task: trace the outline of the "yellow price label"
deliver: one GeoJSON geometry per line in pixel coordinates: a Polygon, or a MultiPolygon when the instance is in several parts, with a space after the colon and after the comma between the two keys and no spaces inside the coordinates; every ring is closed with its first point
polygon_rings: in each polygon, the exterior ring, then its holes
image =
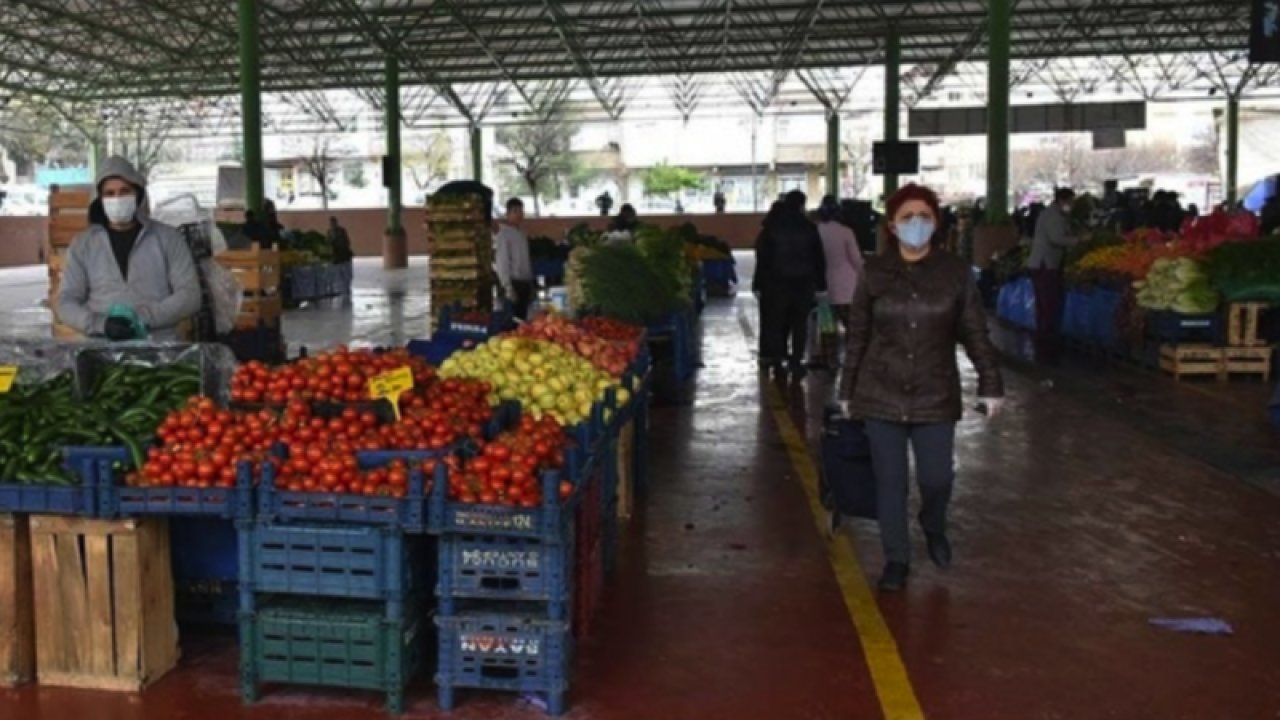
{"type": "Polygon", "coordinates": [[[15,366],[0,366],[0,394],[7,393],[10,391],[17,376],[19,367],[15,366]]]}
{"type": "Polygon", "coordinates": [[[369,379],[368,384],[370,397],[375,400],[386,399],[390,401],[394,409],[396,418],[401,418],[398,403],[400,396],[414,387],[413,375],[411,369],[406,366],[382,373],[369,379]]]}

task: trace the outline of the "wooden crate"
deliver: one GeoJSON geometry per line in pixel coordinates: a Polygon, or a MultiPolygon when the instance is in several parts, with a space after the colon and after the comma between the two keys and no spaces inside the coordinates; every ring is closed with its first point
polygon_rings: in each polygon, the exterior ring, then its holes
{"type": "Polygon", "coordinates": [[[50,251],[68,248],[76,236],[88,228],[88,209],[93,199],[93,189],[85,187],[70,187],[66,188],[52,187],[49,194],[49,219],[46,248],[50,251]]]}
{"type": "Polygon", "coordinates": [[[1228,345],[1235,347],[1260,347],[1266,345],[1265,340],[1258,338],[1259,318],[1262,312],[1270,306],[1264,303],[1231,303],[1228,309],[1228,345]]]}
{"type": "Polygon", "coordinates": [[[217,255],[216,260],[236,277],[244,291],[249,294],[264,294],[277,292],[280,284],[281,276],[281,265],[278,251],[260,250],[256,247],[250,250],[229,250],[217,255]]]}
{"type": "Polygon", "coordinates": [[[236,320],[236,329],[255,329],[261,326],[278,326],[283,310],[283,301],[277,294],[271,296],[246,296],[243,301],[240,312],[236,320]]]}
{"type": "Polygon", "coordinates": [[[1185,376],[1207,376],[1222,377],[1224,373],[1224,355],[1222,349],[1207,345],[1190,344],[1184,345],[1173,345],[1167,344],[1160,347],[1160,366],[1162,370],[1173,375],[1176,380],[1181,380],[1185,376]]]}
{"type": "Polygon", "coordinates": [[[1224,350],[1224,375],[1255,375],[1260,377],[1263,382],[1269,381],[1271,374],[1273,350],[1269,347],[1229,347],[1224,350]]]}
{"type": "Polygon", "coordinates": [[[33,569],[38,682],[47,685],[130,692],[141,690],[175,667],[179,656],[174,609],[174,588],[170,563],[168,519],[155,518],[106,521],[58,516],[33,516],[30,521],[33,569]]]}
{"type": "Polygon", "coordinates": [[[633,514],[635,500],[634,473],[634,457],[635,423],[634,419],[629,421],[621,428],[617,445],[617,517],[628,520],[633,514]]]}
{"type": "Polygon", "coordinates": [[[0,686],[10,687],[33,680],[35,667],[34,617],[30,537],[27,516],[4,514],[0,516],[0,686]]]}

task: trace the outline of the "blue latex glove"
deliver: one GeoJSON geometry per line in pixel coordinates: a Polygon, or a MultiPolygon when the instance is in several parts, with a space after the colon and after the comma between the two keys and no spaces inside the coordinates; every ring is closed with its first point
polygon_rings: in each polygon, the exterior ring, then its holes
{"type": "Polygon", "coordinates": [[[108,318],[120,318],[129,322],[134,331],[134,335],[133,339],[145,339],[148,335],[148,330],[145,324],[131,306],[120,303],[112,305],[108,310],[107,315],[108,318]]]}

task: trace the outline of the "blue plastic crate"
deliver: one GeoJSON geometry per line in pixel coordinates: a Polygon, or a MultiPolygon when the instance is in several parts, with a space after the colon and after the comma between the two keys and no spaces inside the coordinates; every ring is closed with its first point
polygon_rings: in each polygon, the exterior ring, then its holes
{"type": "Polygon", "coordinates": [[[1069,290],[1064,297],[1061,325],[1061,334],[1066,337],[1081,340],[1089,339],[1091,333],[1089,313],[1089,308],[1091,300],[1089,294],[1078,290],[1069,290]]]}
{"type": "Polygon", "coordinates": [[[435,479],[426,478],[419,465],[425,459],[444,456],[448,451],[397,451],[393,452],[359,452],[357,458],[362,469],[380,467],[396,459],[410,461],[408,493],[404,498],[346,493],[296,492],[278,489],[275,485],[275,469],[269,463],[264,469],[258,491],[257,516],[259,520],[284,523],[297,521],[336,523],[395,527],[410,533],[423,533],[429,530],[427,503],[431,482],[447,482],[443,466],[438,468],[435,479]]]}
{"type": "Polygon", "coordinates": [[[701,263],[703,278],[705,282],[712,283],[737,284],[736,265],[734,259],[705,259],[701,263]]]}
{"type": "Polygon", "coordinates": [[[456,320],[457,314],[463,312],[462,306],[458,304],[447,306],[441,310],[438,327],[438,332],[455,335],[478,342],[481,342],[511,329],[514,325],[512,312],[509,304],[504,302],[502,310],[490,311],[488,324],[478,325],[462,322],[456,320]]]}
{"type": "MultiPolygon", "coordinates": [[[[241,463],[237,470],[237,482],[235,487],[190,488],[186,487],[129,487],[116,484],[119,479],[112,463],[100,464],[98,487],[100,516],[105,518],[128,517],[151,515],[178,516],[212,516],[222,518],[247,520],[253,518],[253,472],[251,463],[241,463]]],[[[128,462],[128,453],[120,447],[116,462],[128,462]]]]}
{"type": "Polygon", "coordinates": [[[504,612],[485,607],[463,611],[456,615],[436,617],[436,624],[439,630],[437,675],[438,701],[442,710],[451,711],[456,705],[455,688],[470,688],[536,694],[545,700],[549,714],[558,715],[565,711],[565,695],[568,690],[573,648],[569,625],[564,621],[546,619],[535,606],[508,606],[504,612]]]}
{"type": "Polygon", "coordinates": [[[110,447],[63,447],[64,466],[79,482],[75,485],[44,485],[6,484],[0,485],[0,512],[18,512],[73,515],[97,517],[100,511],[99,488],[104,478],[109,475],[112,464],[128,457],[127,451],[122,448],[110,447]]]}
{"type": "Polygon", "coordinates": [[[313,525],[275,525],[260,523],[242,523],[240,531],[241,610],[251,611],[255,604],[254,593],[272,593],[386,601],[388,619],[402,619],[407,599],[429,584],[435,573],[434,560],[425,536],[406,535],[392,527],[313,525]]]}
{"type": "Polygon", "coordinates": [[[566,266],[566,261],[562,259],[557,258],[553,259],[536,259],[532,261],[532,269],[535,277],[541,277],[548,286],[561,285],[564,281],[566,266]]]}
{"type": "Polygon", "coordinates": [[[577,494],[562,502],[559,496],[559,487],[562,476],[559,471],[545,471],[540,476],[544,504],[533,508],[520,508],[497,505],[467,504],[448,500],[447,484],[437,483],[432,492],[430,510],[432,527],[444,534],[488,534],[536,539],[549,543],[563,543],[568,541],[568,531],[577,494]]]}
{"type": "Polygon", "coordinates": [[[466,349],[467,344],[474,340],[461,335],[442,333],[437,332],[430,340],[412,340],[406,345],[410,354],[424,359],[430,364],[437,367],[441,365],[455,353],[466,349]]]}
{"type": "Polygon", "coordinates": [[[63,449],[64,465],[80,483],[73,485],[47,485],[8,483],[0,484],[0,512],[74,515],[94,517],[98,515],[98,494],[97,490],[103,462],[109,464],[115,461],[118,448],[72,447],[63,449]]]}
{"type": "Polygon", "coordinates": [[[235,524],[228,519],[209,517],[191,517],[170,524],[171,561],[175,582],[214,582],[229,581],[233,586],[239,581],[239,540],[235,524]]]}
{"type": "Polygon", "coordinates": [[[175,616],[178,622],[196,625],[234,626],[237,622],[239,611],[237,583],[233,580],[214,580],[204,581],[175,579],[175,616]]]}
{"type": "Polygon", "coordinates": [[[288,275],[290,298],[295,301],[304,301],[314,299],[320,296],[318,266],[308,265],[299,265],[291,268],[288,275]]]}
{"type": "Polygon", "coordinates": [[[1091,306],[1091,319],[1090,335],[1100,344],[1106,347],[1114,347],[1120,341],[1120,334],[1117,319],[1118,312],[1123,300],[1123,294],[1115,290],[1096,289],[1093,294],[1093,302],[1091,306]]]}
{"type": "Polygon", "coordinates": [[[564,619],[570,597],[574,544],[548,544],[539,540],[488,535],[449,535],[441,538],[438,545],[439,561],[439,581],[437,592],[442,614],[454,614],[457,598],[515,601],[535,601],[547,603],[547,615],[553,619],[564,619]]]}

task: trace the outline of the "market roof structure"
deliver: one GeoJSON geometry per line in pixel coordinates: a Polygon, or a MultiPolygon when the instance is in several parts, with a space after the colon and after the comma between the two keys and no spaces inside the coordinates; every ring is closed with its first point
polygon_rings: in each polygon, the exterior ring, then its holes
{"type": "MultiPolygon", "coordinates": [[[[531,88],[572,81],[593,100],[595,113],[617,117],[637,93],[640,77],[661,76],[675,111],[688,115],[710,76],[759,111],[770,106],[788,80],[801,82],[824,107],[839,103],[852,86],[827,70],[885,64],[891,36],[899,45],[906,105],[925,100],[988,56],[987,3],[983,0],[640,0],[625,2],[564,0],[260,0],[261,91],[296,95],[295,104],[323,115],[326,102],[316,92],[347,88],[376,108],[382,105],[387,55],[399,57],[401,87],[419,89],[421,103],[444,99],[443,106],[466,122],[478,122],[506,94],[529,105],[531,88]]],[[[226,0],[8,0],[0,6],[0,93],[43,96],[58,105],[167,99],[196,102],[196,113],[209,111],[204,100],[240,92],[237,3],[226,0]]],[[[1275,79],[1245,62],[1249,9],[1247,0],[1160,2],[1156,0],[1013,0],[1009,53],[1018,62],[1013,78],[1083,88],[1091,83],[1122,82],[1141,97],[1206,85],[1229,92],[1243,81],[1266,87],[1275,79]],[[1084,72],[1060,69],[1064,62],[1084,72]]]]}

